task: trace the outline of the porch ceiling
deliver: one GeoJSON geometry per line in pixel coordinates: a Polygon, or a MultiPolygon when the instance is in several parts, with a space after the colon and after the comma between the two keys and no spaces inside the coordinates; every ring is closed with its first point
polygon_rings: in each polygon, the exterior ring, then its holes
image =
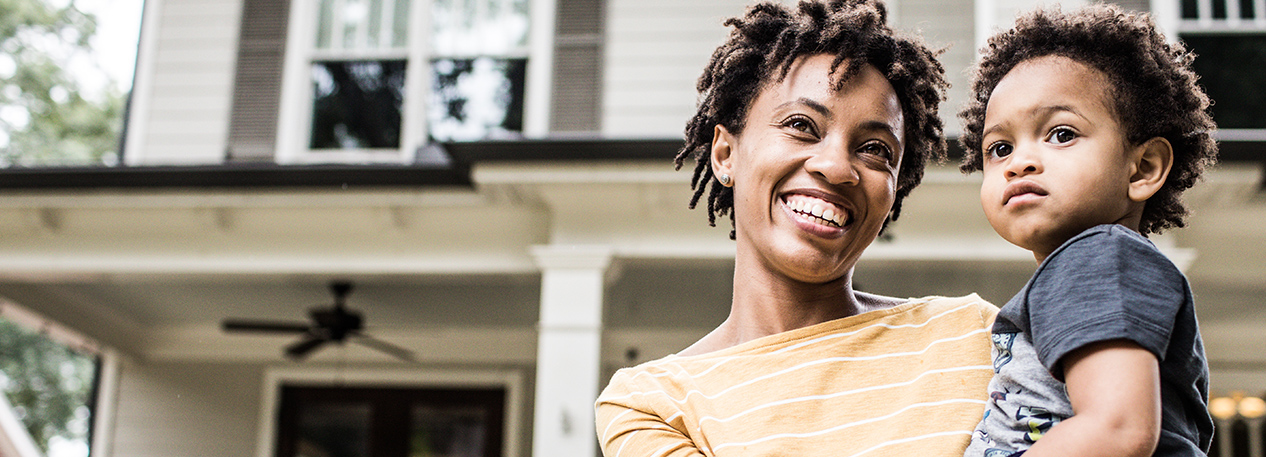
{"type": "MultiPolygon", "coordinates": [[[[144,358],[277,360],[287,337],[225,336],[217,328],[222,318],[303,319],[308,308],[329,303],[327,281],[347,278],[357,283],[348,305],[365,312],[370,333],[425,353],[428,360],[449,363],[475,360],[532,363],[540,277],[530,247],[543,244],[604,244],[617,255],[608,292],[606,323],[617,332],[670,331],[684,340],[718,322],[726,313],[733,249],[727,221],[709,229],[702,211],[687,211],[689,171],[675,172],[661,161],[558,162],[486,161],[470,169],[472,186],[411,188],[131,189],[14,190],[0,197],[0,295],[103,342],[144,358]]],[[[1266,308],[1258,304],[1266,291],[1266,201],[1258,190],[1262,173],[1257,166],[1228,166],[1215,171],[1187,197],[1194,211],[1190,227],[1155,239],[1186,268],[1196,293],[1207,344],[1215,365],[1266,367],[1266,355],[1254,349],[1266,344],[1266,308]]],[[[975,291],[1001,305],[1034,268],[1030,255],[996,238],[980,213],[977,192],[979,176],[963,176],[950,167],[934,167],[908,201],[888,240],[873,244],[857,271],[857,283],[865,289],[897,295],[960,294],[975,291]]],[[[371,353],[348,352],[352,356],[377,361],[371,353]]],[[[646,335],[630,333],[617,341],[633,341],[646,335]]]]}

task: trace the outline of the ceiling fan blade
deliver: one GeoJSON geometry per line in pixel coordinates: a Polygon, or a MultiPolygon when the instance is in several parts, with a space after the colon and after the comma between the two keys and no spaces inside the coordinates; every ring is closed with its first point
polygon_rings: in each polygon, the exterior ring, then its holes
{"type": "Polygon", "coordinates": [[[412,351],[363,334],[358,333],[353,335],[354,337],[353,341],[364,346],[368,347],[393,356],[403,361],[414,363],[418,362],[417,361],[412,351]]]}
{"type": "Polygon", "coordinates": [[[289,321],[265,321],[255,320],[227,319],[222,322],[222,330],[229,332],[258,332],[281,333],[303,333],[309,330],[310,324],[306,323],[289,321]]]}
{"type": "Polygon", "coordinates": [[[323,344],[329,341],[325,338],[313,335],[309,335],[299,342],[286,346],[285,353],[290,359],[299,360],[303,358],[323,344]]]}

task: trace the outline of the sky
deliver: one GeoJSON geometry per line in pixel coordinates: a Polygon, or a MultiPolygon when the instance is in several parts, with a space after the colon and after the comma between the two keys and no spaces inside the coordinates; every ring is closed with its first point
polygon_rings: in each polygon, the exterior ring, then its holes
{"type": "MultiPolygon", "coordinates": [[[[98,20],[97,33],[93,40],[96,64],[108,75],[112,77],[122,92],[130,91],[136,60],[136,54],[142,14],[142,0],[74,0],[75,5],[84,11],[95,15],[98,20]]],[[[84,76],[83,84],[92,87],[100,87],[108,81],[97,71],[86,71],[79,74],[84,76]]],[[[51,3],[59,3],[59,0],[47,0],[51,3]]]]}

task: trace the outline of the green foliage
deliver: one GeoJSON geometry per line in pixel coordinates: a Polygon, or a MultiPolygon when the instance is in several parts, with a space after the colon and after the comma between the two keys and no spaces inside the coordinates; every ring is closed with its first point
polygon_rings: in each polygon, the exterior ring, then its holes
{"type": "Polygon", "coordinates": [[[88,407],[95,381],[96,358],[77,353],[37,332],[30,331],[0,317],[0,389],[5,393],[35,442],[46,455],[49,450],[50,438],[59,437],[70,440],[87,440],[89,412],[88,407]]]}
{"type": "Polygon", "coordinates": [[[0,166],[36,166],[110,164],[116,162],[124,99],[113,83],[107,84],[102,93],[87,97],[76,73],[96,68],[91,62],[89,41],[96,31],[96,18],[77,9],[72,3],[64,7],[57,7],[44,0],[0,0],[0,166]]]}

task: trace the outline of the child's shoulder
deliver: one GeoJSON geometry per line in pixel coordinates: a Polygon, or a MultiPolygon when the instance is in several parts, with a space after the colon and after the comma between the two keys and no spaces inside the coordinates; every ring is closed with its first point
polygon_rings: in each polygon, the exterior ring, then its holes
{"type": "Polygon", "coordinates": [[[1154,244],[1145,237],[1132,229],[1116,224],[1105,224],[1090,228],[1068,240],[1043,261],[1031,280],[1031,284],[1041,281],[1064,277],[1074,277],[1092,281],[1109,281],[1116,277],[1128,276],[1136,278],[1147,277],[1162,282],[1172,282],[1185,277],[1175,263],[1154,244]]]}
{"type": "Polygon", "coordinates": [[[1085,255],[1101,258],[1105,256],[1134,256],[1154,253],[1163,257],[1159,249],[1149,240],[1138,232],[1118,224],[1102,224],[1087,229],[1066,241],[1049,256],[1048,260],[1058,257],[1080,256],[1085,255]]]}

